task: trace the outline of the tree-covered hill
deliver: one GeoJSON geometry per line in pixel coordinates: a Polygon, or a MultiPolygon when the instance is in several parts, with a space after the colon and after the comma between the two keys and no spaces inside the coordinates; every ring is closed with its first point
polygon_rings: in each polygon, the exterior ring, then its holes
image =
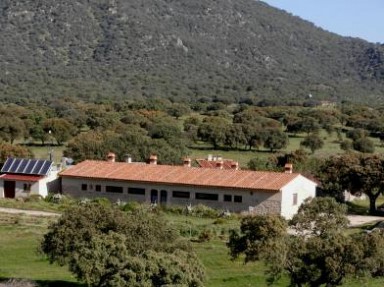
{"type": "Polygon", "coordinates": [[[315,99],[348,99],[354,101],[384,100],[384,46],[357,39],[341,37],[318,28],[311,23],[269,6],[261,1],[245,0],[57,0],[1,0],[0,8],[0,98],[7,101],[15,101],[63,96],[72,96],[94,100],[109,98],[122,99],[134,99],[150,97],[166,97],[177,101],[194,99],[232,102],[244,100],[253,101],[284,99],[304,100],[311,93],[315,99]]]}

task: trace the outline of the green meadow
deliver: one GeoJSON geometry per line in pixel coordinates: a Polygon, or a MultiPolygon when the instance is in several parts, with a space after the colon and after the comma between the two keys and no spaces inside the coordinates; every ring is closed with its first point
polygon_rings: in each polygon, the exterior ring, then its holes
{"type": "MultiPolygon", "coordinates": [[[[244,264],[241,259],[233,261],[230,260],[226,244],[230,230],[239,226],[239,220],[238,216],[227,218],[208,218],[189,216],[166,211],[165,216],[182,235],[191,240],[194,247],[206,269],[207,278],[206,286],[211,287],[267,286],[265,278],[265,266],[260,262],[244,264]],[[201,234],[206,235],[201,238],[201,234]]],[[[51,287],[56,286],[83,287],[65,267],[50,264],[43,255],[38,252],[39,243],[48,226],[56,218],[38,217],[33,217],[23,214],[19,215],[0,213],[0,280],[7,280],[13,278],[22,278],[36,282],[39,286],[51,287]]],[[[384,285],[384,279],[350,279],[344,286],[363,286],[378,287],[384,285]]],[[[289,286],[288,278],[282,278],[280,282],[273,286],[289,286]]],[[[47,210],[60,210],[56,207],[46,208],[50,205],[41,203],[40,208],[47,210]]],[[[30,209],[37,208],[36,204],[25,203],[24,209],[30,209]]],[[[13,206],[9,201],[0,200],[0,206],[13,206]]],[[[360,202],[358,207],[362,208],[366,206],[366,202],[360,202]]],[[[355,228],[350,232],[361,232],[360,228],[355,228]]],[[[14,207],[20,207],[20,203],[15,203],[14,207]]]]}

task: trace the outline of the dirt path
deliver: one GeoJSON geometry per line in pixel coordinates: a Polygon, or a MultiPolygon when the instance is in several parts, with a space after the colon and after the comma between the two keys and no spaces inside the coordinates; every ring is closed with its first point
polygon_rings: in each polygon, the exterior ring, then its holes
{"type": "Polygon", "coordinates": [[[384,217],[375,216],[371,216],[353,215],[348,215],[348,218],[350,222],[350,226],[357,226],[372,222],[384,220],[384,217]]]}
{"type": "MultiPolygon", "coordinates": [[[[33,216],[60,216],[60,214],[58,213],[41,211],[33,210],[27,210],[11,208],[4,208],[0,207],[0,212],[2,213],[21,214],[25,214],[33,216]]],[[[374,216],[351,215],[348,215],[348,218],[350,222],[350,226],[357,226],[372,222],[384,220],[384,217],[374,216]]]]}
{"type": "Polygon", "coordinates": [[[0,211],[1,213],[20,214],[24,214],[34,216],[48,216],[46,217],[53,216],[60,216],[60,214],[51,212],[40,211],[32,210],[26,210],[10,208],[1,208],[0,206],[0,211]]]}

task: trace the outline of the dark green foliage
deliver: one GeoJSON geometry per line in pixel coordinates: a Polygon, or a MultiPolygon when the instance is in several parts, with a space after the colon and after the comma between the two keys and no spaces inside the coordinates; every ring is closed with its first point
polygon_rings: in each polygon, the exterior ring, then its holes
{"type": "Polygon", "coordinates": [[[373,141],[368,138],[362,138],[355,140],[353,143],[353,148],[358,151],[365,153],[372,153],[376,150],[375,149],[373,141]]]}
{"type": "Polygon", "coordinates": [[[311,150],[312,154],[313,153],[317,150],[322,148],[324,144],[324,142],[320,137],[318,134],[309,134],[304,140],[300,142],[300,146],[301,145],[311,150]]]}
{"type": "Polygon", "coordinates": [[[375,230],[365,235],[363,238],[356,236],[355,240],[360,240],[362,243],[364,252],[362,265],[360,269],[364,270],[372,276],[375,277],[380,277],[384,276],[384,236],[382,231],[377,231],[375,230]]]}
{"type": "Polygon", "coordinates": [[[311,117],[304,117],[288,124],[287,125],[287,131],[295,134],[300,133],[307,133],[307,134],[311,133],[315,134],[318,133],[320,129],[320,125],[316,119],[311,117]]]}
{"type": "Polygon", "coordinates": [[[271,286],[285,274],[290,278],[290,286],[337,286],[342,285],[347,277],[372,275],[373,276],[383,276],[382,248],[384,243],[384,235],[377,233],[348,236],[345,231],[347,227],[346,207],[339,204],[332,198],[316,198],[302,205],[289,224],[293,235],[287,234],[287,226],[282,220],[272,216],[263,216],[247,217],[241,221],[241,231],[232,231],[228,245],[232,258],[236,258],[241,254],[245,254],[245,262],[263,260],[267,267],[267,281],[271,286]]]}
{"type": "Polygon", "coordinates": [[[353,149],[353,142],[350,140],[342,140],[344,141],[340,142],[340,148],[343,150],[348,151],[352,149],[353,149]]]}
{"type": "Polygon", "coordinates": [[[198,136],[204,141],[211,143],[216,150],[219,146],[219,145],[224,143],[226,138],[226,132],[229,128],[230,126],[229,122],[225,119],[220,117],[208,117],[204,119],[204,121],[199,125],[198,130],[198,136]]]}
{"type": "Polygon", "coordinates": [[[281,237],[285,234],[287,226],[286,222],[282,217],[269,215],[270,216],[261,216],[257,215],[255,216],[250,216],[244,217],[241,221],[241,228],[240,232],[233,230],[232,231],[227,245],[230,250],[230,254],[233,259],[237,258],[240,254],[245,253],[245,262],[258,260],[263,253],[267,251],[265,248],[269,240],[273,240],[281,237]]]}
{"type": "Polygon", "coordinates": [[[352,153],[347,153],[341,156],[334,156],[324,161],[321,165],[317,175],[321,181],[323,190],[329,195],[339,199],[343,200],[342,194],[344,190],[347,190],[354,194],[360,194],[364,193],[368,196],[370,203],[370,208],[369,212],[373,215],[376,211],[376,201],[379,195],[383,193],[384,189],[384,177],[384,160],[382,156],[376,155],[364,155],[352,153]]]}
{"type": "MultiPolygon", "coordinates": [[[[375,99],[383,92],[383,47],[358,39],[344,38],[318,28],[310,23],[267,5],[261,1],[240,0],[235,2],[227,0],[213,2],[205,0],[192,1],[146,1],[144,7],[150,7],[150,12],[143,8],[140,0],[94,1],[65,0],[60,2],[23,0],[19,1],[4,0],[0,4],[1,17],[0,21],[2,45],[0,49],[1,59],[0,91],[2,99],[8,101],[25,101],[69,96],[94,101],[109,99],[137,99],[161,97],[172,99],[200,99],[202,103],[213,98],[217,105],[240,101],[261,106],[281,104],[281,99],[305,102],[309,93],[313,95],[315,103],[324,98],[339,98],[356,100],[375,99]]],[[[168,110],[176,118],[184,113],[179,108],[168,110]]],[[[105,125],[105,122],[92,118],[88,125],[105,125]]]]}
{"type": "Polygon", "coordinates": [[[264,147],[271,150],[271,152],[281,149],[285,148],[287,146],[288,142],[288,137],[285,133],[280,130],[276,128],[270,128],[263,130],[264,136],[264,147]]]}
{"type": "Polygon", "coordinates": [[[170,227],[159,214],[155,214],[146,209],[141,208],[127,214],[112,206],[94,201],[67,209],[57,222],[50,225],[48,232],[44,237],[41,243],[41,249],[48,257],[51,263],[56,262],[62,265],[68,265],[71,272],[75,274],[78,279],[84,282],[89,286],[147,286],[180,285],[193,287],[202,285],[204,277],[204,272],[202,267],[192,250],[189,244],[179,237],[178,232],[170,227]]]}
{"type": "Polygon", "coordinates": [[[359,139],[364,138],[368,136],[368,132],[366,130],[362,129],[354,129],[347,132],[346,136],[354,141],[358,140],[359,139]]]}
{"type": "Polygon", "coordinates": [[[270,158],[266,159],[257,157],[259,158],[252,158],[247,164],[248,169],[258,171],[276,171],[281,169],[281,167],[278,167],[276,162],[274,159],[276,158],[270,158]]]}
{"type": "Polygon", "coordinates": [[[349,222],[346,216],[347,214],[347,206],[339,203],[333,198],[329,197],[317,197],[306,201],[303,205],[301,205],[297,213],[290,222],[290,226],[293,226],[296,232],[306,234],[312,233],[314,235],[322,236],[329,232],[340,232],[346,228],[349,222]]]}

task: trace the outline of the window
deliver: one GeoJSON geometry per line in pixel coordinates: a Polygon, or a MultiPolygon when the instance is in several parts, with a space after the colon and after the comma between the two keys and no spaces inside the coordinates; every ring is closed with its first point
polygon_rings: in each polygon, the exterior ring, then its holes
{"type": "Polygon", "coordinates": [[[239,203],[243,202],[242,201],[242,196],[234,196],[234,202],[239,203]]]}
{"type": "Polygon", "coordinates": [[[87,184],[82,184],[81,186],[81,190],[84,191],[88,190],[87,189],[87,184]]]}
{"type": "Polygon", "coordinates": [[[115,193],[123,193],[123,188],[120,186],[106,186],[106,192],[115,193]]]}
{"type": "Polygon", "coordinates": [[[196,194],[195,198],[201,200],[208,200],[217,201],[218,199],[218,194],[201,193],[196,193],[196,194]]]}
{"type": "Polygon", "coordinates": [[[145,195],[145,189],[143,188],[128,188],[128,192],[129,194],[140,195],[145,195]]]}
{"type": "Polygon", "coordinates": [[[31,190],[31,184],[29,183],[24,183],[23,188],[24,192],[30,192],[31,190]]]}
{"type": "Polygon", "coordinates": [[[232,200],[232,195],[224,195],[224,201],[227,202],[231,202],[232,200]]]}
{"type": "Polygon", "coordinates": [[[173,191],[172,194],[173,197],[176,198],[190,198],[190,192],[178,191],[173,191]]]}
{"type": "Polygon", "coordinates": [[[293,196],[293,205],[297,205],[298,198],[298,194],[296,193],[294,193],[293,196]]]}
{"type": "Polygon", "coordinates": [[[97,192],[101,192],[101,185],[95,185],[95,191],[97,192]]]}

